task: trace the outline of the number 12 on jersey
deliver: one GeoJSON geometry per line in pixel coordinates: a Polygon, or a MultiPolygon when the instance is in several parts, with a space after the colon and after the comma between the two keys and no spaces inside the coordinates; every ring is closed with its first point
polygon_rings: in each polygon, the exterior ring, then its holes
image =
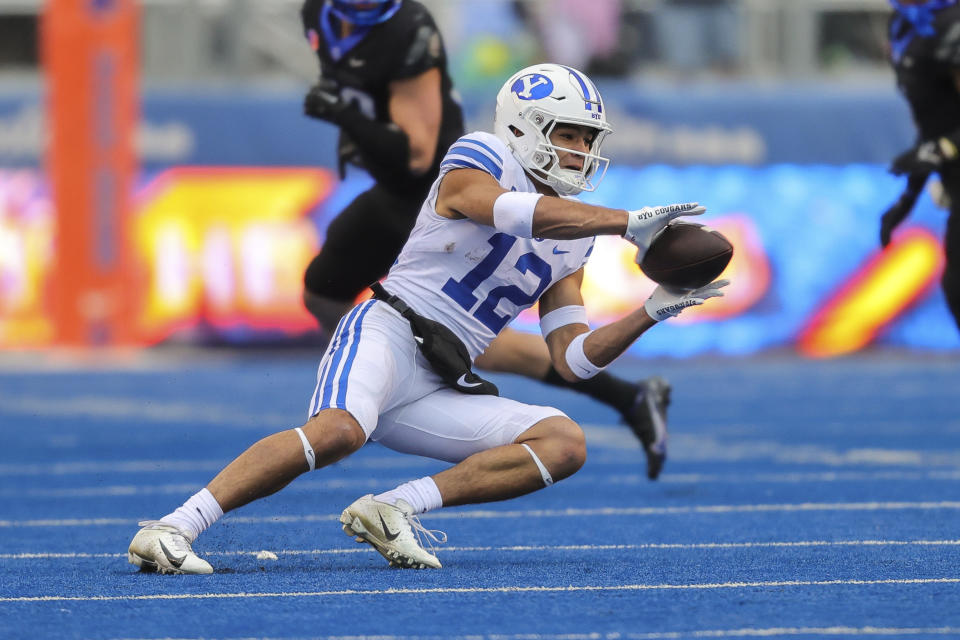
{"type": "Polygon", "coordinates": [[[487,240],[493,249],[482,260],[459,281],[449,278],[441,290],[469,313],[476,306],[472,315],[495,334],[499,333],[513,316],[497,314],[496,308],[501,299],[506,299],[522,308],[531,305],[536,301],[551,282],[552,270],[551,265],[532,252],[521,255],[513,267],[523,274],[532,273],[540,278],[539,284],[534,292],[528,294],[515,285],[504,285],[491,289],[484,300],[477,306],[478,299],[474,292],[489,278],[503,261],[511,248],[517,242],[517,237],[504,233],[496,233],[487,240]]]}

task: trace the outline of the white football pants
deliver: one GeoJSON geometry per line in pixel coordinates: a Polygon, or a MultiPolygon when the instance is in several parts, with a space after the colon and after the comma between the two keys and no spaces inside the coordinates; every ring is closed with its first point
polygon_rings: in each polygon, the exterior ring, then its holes
{"type": "Polygon", "coordinates": [[[556,408],[524,404],[504,397],[464,394],[446,387],[417,349],[409,324],[396,310],[381,301],[369,300],[353,308],[340,322],[318,369],[317,384],[310,405],[308,418],[329,407],[348,411],[360,423],[368,438],[398,451],[457,463],[475,453],[512,442],[522,433],[545,418],[565,415],[556,408]]]}

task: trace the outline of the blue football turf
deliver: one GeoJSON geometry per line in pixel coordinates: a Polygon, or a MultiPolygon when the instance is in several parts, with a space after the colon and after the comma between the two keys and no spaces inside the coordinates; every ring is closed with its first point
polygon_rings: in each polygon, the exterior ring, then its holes
{"type": "Polygon", "coordinates": [[[369,445],[344,462],[299,478],[278,494],[229,514],[199,539],[194,548],[218,569],[213,576],[163,576],[139,573],[126,560],[126,548],[140,521],[170,512],[257,438],[302,423],[314,382],[316,359],[282,352],[194,353],[166,349],[129,362],[85,364],[42,357],[0,362],[0,638],[264,638],[577,640],[758,637],[960,637],[960,358],[955,355],[874,353],[830,361],[799,360],[786,354],[753,358],[618,362],[614,371],[633,378],[662,373],[674,383],[669,460],[660,481],[647,481],[641,449],[613,411],[579,395],[508,376],[494,377],[506,396],[561,408],[586,427],[590,459],[578,474],[546,490],[507,502],[439,510],[423,516],[425,526],[446,531],[450,541],[437,552],[445,567],[438,571],[396,571],[366,545],[357,545],[341,532],[337,516],[356,497],[441,470],[446,464],[369,445]],[[259,551],[273,551],[277,559],[257,559],[259,551]]]}

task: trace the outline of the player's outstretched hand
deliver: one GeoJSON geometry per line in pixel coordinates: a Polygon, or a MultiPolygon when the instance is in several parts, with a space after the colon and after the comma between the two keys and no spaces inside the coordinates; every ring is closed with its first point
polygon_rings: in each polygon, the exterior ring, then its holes
{"type": "Polygon", "coordinates": [[[638,210],[628,211],[629,215],[627,229],[623,237],[638,247],[638,252],[636,258],[637,264],[641,262],[647,250],[656,236],[671,221],[681,216],[691,216],[704,214],[706,209],[695,202],[653,207],[644,207],[638,210]]]}
{"type": "Polygon", "coordinates": [[[896,175],[928,173],[937,171],[944,162],[949,162],[957,159],[959,154],[957,147],[950,138],[944,137],[939,139],[923,142],[897,156],[891,164],[890,172],[896,175]]]}
{"type": "Polygon", "coordinates": [[[689,291],[677,291],[668,289],[659,285],[644,304],[644,308],[649,316],[657,322],[679,315],[683,310],[689,307],[703,304],[708,298],[721,297],[725,294],[720,290],[729,284],[729,280],[723,280],[715,281],[700,288],[689,291]]]}
{"type": "Polygon", "coordinates": [[[319,82],[310,89],[304,100],[304,115],[317,119],[335,123],[348,105],[340,97],[338,88],[335,82],[321,78],[319,82]]]}

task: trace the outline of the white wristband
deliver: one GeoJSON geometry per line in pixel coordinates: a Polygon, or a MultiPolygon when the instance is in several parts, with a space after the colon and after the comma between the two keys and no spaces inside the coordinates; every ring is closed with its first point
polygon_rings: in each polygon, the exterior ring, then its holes
{"type": "Polygon", "coordinates": [[[493,208],[494,228],[514,236],[525,238],[532,238],[533,215],[536,205],[542,194],[538,193],[516,192],[511,191],[502,194],[496,198],[493,208]]]}
{"type": "Polygon", "coordinates": [[[579,335],[572,340],[565,353],[565,359],[572,372],[579,378],[583,380],[591,378],[601,371],[605,367],[600,367],[590,362],[585,353],[583,347],[585,340],[593,331],[589,331],[579,335]]]}
{"type": "Polygon", "coordinates": [[[587,315],[585,309],[582,305],[569,305],[554,310],[543,316],[540,320],[541,331],[544,339],[553,331],[563,326],[571,324],[582,324],[587,325],[587,315]]]}

